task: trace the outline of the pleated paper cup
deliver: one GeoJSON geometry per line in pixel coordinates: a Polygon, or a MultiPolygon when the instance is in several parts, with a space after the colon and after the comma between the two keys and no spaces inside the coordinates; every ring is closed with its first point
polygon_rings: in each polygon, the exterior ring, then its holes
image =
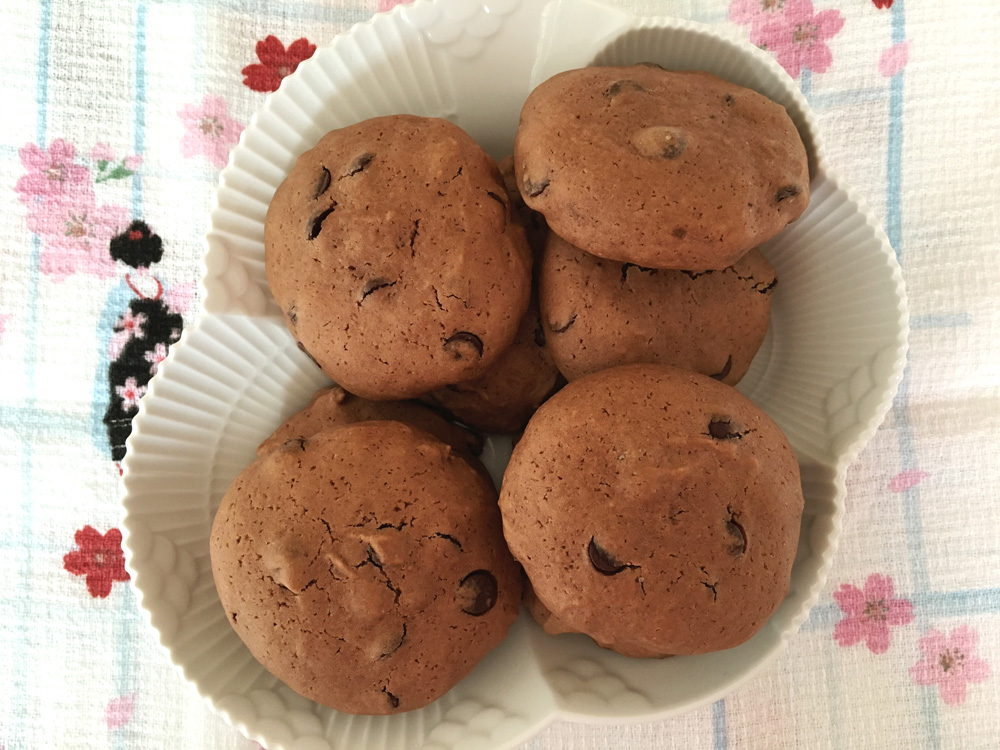
{"type": "MultiPolygon", "coordinates": [[[[513,746],[556,719],[607,721],[647,720],[691,710],[720,698],[767,663],[797,630],[818,598],[834,555],[843,512],[846,468],[881,423],[901,378],[906,348],[907,314],[904,288],[895,255],[871,210],[828,166],[814,119],[797,86],[768,55],[705,26],[667,19],[639,18],[588,0],[424,0],[381,15],[340,35],[284,80],[249,126],[223,172],[206,242],[203,315],[172,349],[141,402],[123,465],[123,524],[126,564],[143,608],[165,651],[199,693],[235,727],[270,750],[499,748],[513,746]],[[787,107],[809,151],[812,199],[805,214],[762,248],[781,279],[774,292],[771,331],[740,388],[784,429],[800,461],[806,505],[790,591],[777,612],[749,642],[726,652],[661,660],[630,659],[598,648],[585,636],[547,636],[523,613],[507,640],[454,689],[426,708],[392,717],[347,716],[295,694],[258,664],[230,627],[216,593],[209,561],[209,533],[214,512],[229,483],[255,456],[256,445],[329,380],[296,348],[267,289],[263,259],[263,221],[270,198],[297,158],[328,131],[374,116],[404,113],[446,117],[464,128],[497,159],[510,152],[522,102],[533,87],[556,72],[589,64],[614,65],[651,61],[673,69],[701,69],[761,92],[787,107]]],[[[508,438],[489,438],[484,457],[498,479],[511,449],[508,438]]]]}

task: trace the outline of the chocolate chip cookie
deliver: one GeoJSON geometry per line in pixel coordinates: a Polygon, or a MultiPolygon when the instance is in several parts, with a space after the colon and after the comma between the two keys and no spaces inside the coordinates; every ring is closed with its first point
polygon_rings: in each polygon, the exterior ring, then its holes
{"type": "Polygon", "coordinates": [[[352,395],[337,385],[317,391],[308,405],[287,420],[258,447],[257,453],[260,457],[290,440],[308,438],[320,432],[355,423],[369,421],[399,421],[426,432],[450,446],[456,454],[470,459],[482,454],[483,442],[481,436],[450,422],[417,401],[371,401],[352,395]]]}
{"type": "Polygon", "coordinates": [[[772,294],[777,282],[773,269],[758,249],[752,249],[733,265],[723,270],[697,272],[650,268],[604,259],[586,253],[551,233],[541,263],[539,284],[543,325],[550,353],[562,374],[571,381],[586,374],[617,365],[640,362],[667,364],[709,375],[731,385],[743,378],[768,329],[772,294]]]}
{"type": "Polygon", "coordinates": [[[470,380],[484,373],[513,341],[529,300],[531,259],[523,228],[512,219],[510,204],[497,165],[463,130],[445,120],[398,115],[369,120],[330,133],[299,158],[271,201],[265,221],[265,260],[268,283],[290,330],[303,347],[336,382],[352,393],[377,400],[409,398],[448,384],[470,380]]]}
{"type": "Polygon", "coordinates": [[[536,268],[542,254],[549,231],[544,216],[540,213],[528,207],[518,189],[514,166],[514,158],[511,154],[498,163],[510,201],[513,215],[525,229],[528,244],[532,251],[536,268]]]}
{"type": "Polygon", "coordinates": [[[503,480],[500,502],[506,540],[530,580],[544,625],[553,632],[582,631],[602,646],[633,656],[696,654],[733,647],[749,639],[764,624],[787,593],[804,502],[796,459],[780,428],[735,389],[703,375],[663,366],[640,364],[604,370],[570,383],[537,410],[514,451],[503,480]]]}
{"type": "Polygon", "coordinates": [[[223,498],[212,528],[211,555],[214,577],[227,619],[256,658],[271,672],[302,695],[341,711],[364,714],[391,714],[417,709],[436,699],[467,674],[482,657],[500,643],[516,617],[520,595],[520,573],[504,544],[494,488],[445,444],[424,432],[397,422],[363,422],[316,434],[307,440],[288,442],[259,458],[237,477],[223,498]]]}
{"type": "Polygon", "coordinates": [[[536,303],[533,302],[522,321],[515,341],[487,373],[470,382],[446,386],[424,396],[424,400],[444,409],[460,421],[480,430],[497,433],[512,433],[523,429],[536,409],[556,388],[561,378],[548,350],[536,303]]]}
{"type": "Polygon", "coordinates": [[[551,230],[591,254],[648,267],[698,271],[724,269],[798,217],[809,203],[808,158],[800,136],[784,108],[766,97],[705,72],[669,71],[648,64],[628,67],[586,68],[557,74],[536,88],[524,104],[515,143],[515,168],[518,186],[528,206],[543,213],[551,230]]]}

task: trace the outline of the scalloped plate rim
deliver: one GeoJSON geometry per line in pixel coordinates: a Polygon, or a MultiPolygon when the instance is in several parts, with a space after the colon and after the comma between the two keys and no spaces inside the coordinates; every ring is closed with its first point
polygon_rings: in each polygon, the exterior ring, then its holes
{"type": "MultiPolygon", "coordinates": [[[[706,705],[730,693],[759,673],[775,659],[792,635],[798,631],[821,594],[837,551],[845,510],[847,470],[884,420],[903,378],[908,348],[909,316],[906,291],[901,269],[882,226],[864,199],[829,167],[822,135],[811,116],[812,111],[794,82],[772,57],[740,40],[730,32],[692,21],[661,16],[637,17],[623,34],[640,29],[682,29],[725,41],[741,51],[753,55],[792,86],[799,105],[808,116],[814,146],[816,169],[813,180],[822,174],[846,194],[876,233],[881,245],[884,260],[891,273],[898,302],[897,334],[892,374],[880,387],[877,405],[849,443],[838,451],[833,463],[835,494],[831,501],[834,511],[831,517],[832,524],[818,574],[798,611],[790,618],[789,626],[753,666],[718,690],[690,701],[684,701],[664,710],[624,717],[598,714],[585,714],[557,707],[503,746],[512,746],[560,720],[582,723],[620,725],[652,721],[682,714],[706,705]]],[[[129,512],[124,503],[128,496],[126,485],[132,472],[129,459],[133,439],[148,418],[146,405],[149,395],[155,398],[158,384],[172,371],[176,356],[208,319],[228,316],[243,317],[238,313],[210,313],[204,307],[209,295],[207,258],[213,252],[208,240],[215,226],[210,226],[203,240],[205,250],[199,261],[202,298],[197,323],[185,330],[149,386],[148,396],[140,401],[132,432],[126,444],[126,458],[122,464],[120,516],[126,569],[130,574],[130,585],[137,595],[143,619],[156,633],[156,642],[173,664],[206,703],[232,726],[251,739],[261,742],[268,739],[216,703],[217,699],[189,676],[183,663],[176,659],[162,632],[152,624],[152,616],[145,586],[141,586],[142,568],[134,563],[133,538],[128,526],[129,512]]],[[[262,114],[273,109],[275,97],[269,95],[241,135],[220,175],[218,189],[214,191],[208,215],[212,216],[219,207],[219,195],[224,187],[238,190],[226,181],[240,150],[247,150],[246,137],[254,128],[262,114]]],[[[405,6],[397,6],[388,12],[376,14],[338,34],[324,46],[359,33],[359,29],[383,22],[382,17],[401,15],[405,6]]],[[[433,5],[437,0],[419,0],[420,5],[433,5]]]]}

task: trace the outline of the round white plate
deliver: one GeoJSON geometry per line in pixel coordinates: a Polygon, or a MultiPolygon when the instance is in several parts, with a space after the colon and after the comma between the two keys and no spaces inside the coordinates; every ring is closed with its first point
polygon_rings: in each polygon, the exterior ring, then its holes
{"type": "MultiPolygon", "coordinates": [[[[902,375],[907,331],[905,292],[895,255],[868,207],[830,172],[811,113],[794,82],[764,53],[700,25],[667,19],[640,19],[590,0],[426,0],[382,14],[336,38],[285,80],[248,127],[223,173],[207,239],[204,315],[172,350],[141,402],[123,464],[124,548],[132,583],[163,647],[190,682],[229,722],[271,750],[328,750],[332,748],[489,748],[511,746],[557,718],[618,721],[655,718],[680,713],[716,700],[766,664],[805,619],[827,576],[840,526],[847,466],[882,420],[902,375]],[[328,380],[295,346],[268,291],[263,266],[263,220],[270,197],[297,157],[328,131],[374,116],[403,112],[448,118],[464,128],[497,159],[510,152],[521,105],[533,86],[560,70],[591,64],[657,62],[669,68],[707,70],[782,102],[800,129],[810,154],[812,199],[808,211],[763,248],[781,280],[774,293],[771,332],[740,388],[784,428],[800,460],[806,506],[789,595],[765,627],[746,644],[721,653],[661,660],[633,660],[599,649],[584,636],[546,636],[524,613],[503,645],[448,694],[424,709],[393,717],[351,717],[301,698],[261,668],[227,623],[212,580],[208,542],[212,516],[227,485],[254,457],[256,445],[328,380]]],[[[493,477],[501,476],[510,441],[496,440],[486,450],[493,477]]]]}

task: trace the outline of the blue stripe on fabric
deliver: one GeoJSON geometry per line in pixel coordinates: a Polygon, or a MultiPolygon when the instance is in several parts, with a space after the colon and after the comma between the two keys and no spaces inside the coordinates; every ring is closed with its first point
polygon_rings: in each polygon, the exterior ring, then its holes
{"type": "MultiPolygon", "coordinates": [[[[135,100],[134,123],[134,153],[140,155],[144,153],[145,135],[146,82],[145,60],[146,52],[146,9],[144,4],[140,3],[137,8],[136,15],[135,48],[135,100]]],[[[132,211],[134,219],[140,217],[142,212],[142,181],[141,170],[137,170],[132,177],[132,211]]]]}
{"type": "Polygon", "coordinates": [[[955,314],[932,314],[917,316],[911,316],[910,321],[910,330],[920,330],[950,328],[964,327],[972,324],[972,316],[968,313],[957,313],[955,314]]]}
{"type": "MultiPolygon", "coordinates": [[[[25,420],[20,424],[22,428],[34,421],[37,408],[35,381],[37,360],[41,242],[37,235],[32,234],[25,320],[28,343],[25,354],[25,420]]],[[[20,441],[21,508],[18,538],[20,545],[18,586],[27,586],[34,569],[33,459],[33,441],[23,437],[20,441]]],[[[16,632],[13,653],[12,693],[21,702],[20,715],[26,718],[32,714],[28,701],[27,679],[30,665],[34,663],[32,654],[34,639],[29,637],[30,627],[27,616],[27,609],[31,596],[22,590],[16,598],[15,609],[16,632]]],[[[47,113],[51,20],[51,0],[42,0],[39,13],[39,39],[36,81],[36,144],[41,148],[45,147],[47,136],[47,113]]],[[[29,730],[25,722],[17,721],[8,729],[11,733],[8,739],[13,747],[28,747],[26,737],[29,730]]]]}
{"type": "MultiPolygon", "coordinates": [[[[902,176],[904,71],[900,71],[890,80],[889,126],[887,156],[887,182],[886,195],[887,235],[901,264],[905,258],[902,237],[902,176]]],[[[921,506],[921,490],[919,485],[905,490],[902,495],[904,525],[915,595],[931,594],[931,589],[923,536],[921,506]]],[[[907,365],[893,409],[897,430],[901,469],[905,471],[917,468],[916,441],[908,410],[909,403],[910,369],[907,365]]],[[[923,697],[923,714],[925,734],[925,747],[936,750],[941,747],[940,720],[936,693],[924,688],[923,697]]],[[[905,41],[905,0],[896,0],[891,9],[891,40],[894,45],[905,41]]],[[[932,615],[927,608],[916,605],[914,615],[917,626],[923,633],[929,626],[932,615]]]]}
{"type": "Polygon", "coordinates": [[[101,355],[94,380],[91,434],[95,448],[110,459],[110,442],[103,418],[110,399],[110,386],[108,378],[108,367],[110,363],[107,353],[113,333],[114,326],[127,307],[133,294],[123,277],[116,286],[109,292],[106,304],[100,316],[96,333],[96,344],[101,355]]]}
{"type": "MultiPolygon", "coordinates": [[[[132,667],[133,655],[137,652],[134,626],[137,604],[130,586],[124,586],[119,598],[114,632],[117,649],[116,660],[116,677],[118,697],[137,692],[132,667]]],[[[136,154],[144,155],[146,111],[146,5],[140,1],[136,8],[134,65],[135,84],[134,147],[136,154]]],[[[122,299],[130,290],[124,281],[111,293],[100,323],[99,337],[108,337],[103,345],[106,352],[114,323],[106,319],[123,310],[128,301],[122,299]]],[[[141,169],[133,175],[132,190],[132,212],[135,219],[143,218],[142,182],[141,169]]],[[[120,729],[113,732],[112,742],[114,750],[129,750],[128,731],[120,729]]],[[[110,398],[106,368],[104,372],[105,398],[110,398]]]]}
{"type": "MultiPolygon", "coordinates": [[[[943,592],[915,592],[909,595],[898,591],[896,596],[909,600],[917,611],[921,611],[928,618],[955,618],[989,614],[993,615],[1000,614],[1000,588],[990,588],[943,592]]],[[[802,628],[803,633],[832,629],[844,614],[836,603],[825,603],[814,606],[802,628]]]]}
{"type": "MultiPolygon", "coordinates": [[[[887,171],[887,235],[900,260],[902,247],[901,176],[902,146],[903,140],[903,95],[904,71],[900,71],[890,80],[889,125],[887,171]]],[[[905,36],[903,0],[897,0],[891,11],[892,43],[897,44],[903,41],[905,36]]]]}
{"type": "Polygon", "coordinates": [[[728,746],[725,700],[719,700],[712,704],[713,750],[726,750],[728,746]]]}
{"type": "Polygon", "coordinates": [[[801,72],[800,88],[804,97],[811,106],[812,103],[812,71],[807,68],[803,68],[801,72]]]}

